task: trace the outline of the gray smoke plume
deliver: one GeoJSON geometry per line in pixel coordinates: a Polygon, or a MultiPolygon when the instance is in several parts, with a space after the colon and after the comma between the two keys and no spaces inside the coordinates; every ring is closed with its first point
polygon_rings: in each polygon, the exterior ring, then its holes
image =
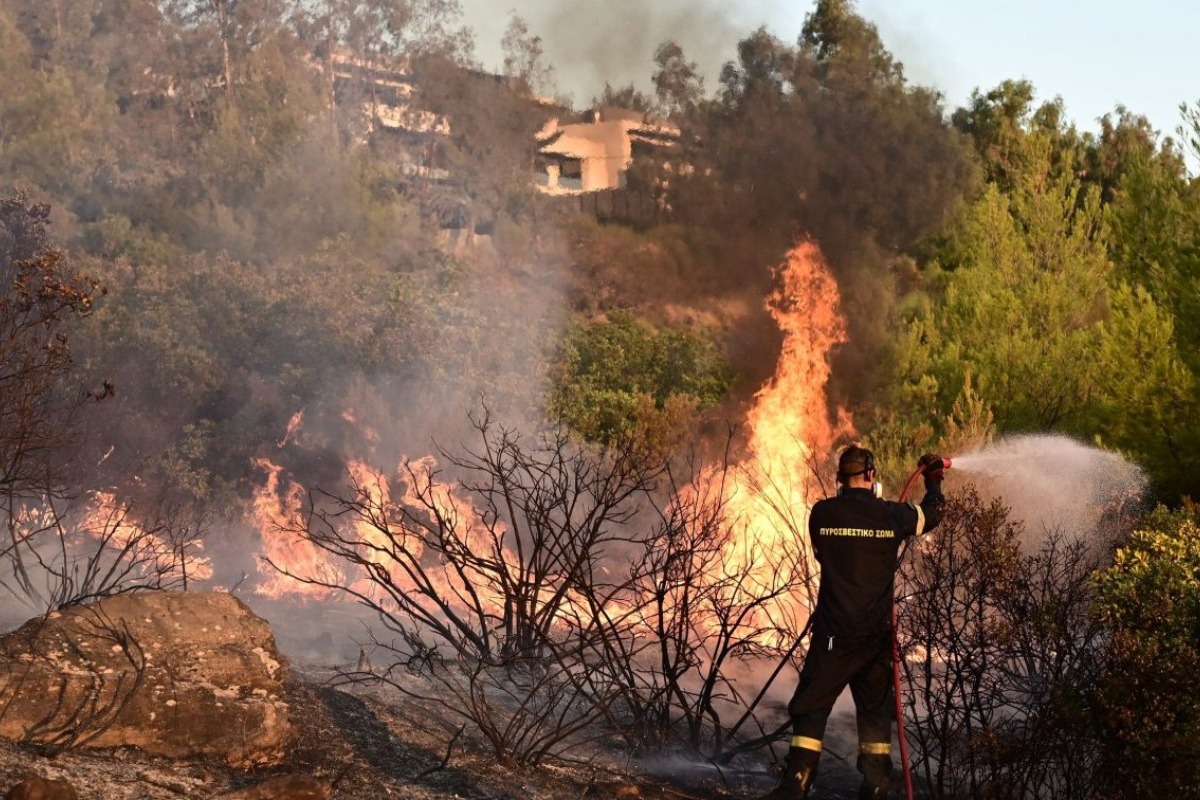
{"type": "MultiPolygon", "coordinates": [[[[688,59],[696,63],[709,91],[716,83],[723,63],[736,58],[736,42],[768,20],[776,3],[759,0],[737,4],[718,0],[613,0],[604,3],[591,0],[515,0],[507,5],[490,0],[462,0],[463,20],[475,33],[477,54],[486,69],[497,69],[502,62],[499,44],[512,13],[527,21],[531,34],[541,37],[546,61],[554,67],[558,91],[571,96],[575,106],[586,106],[609,84],[615,87],[631,84],[649,94],[655,48],[668,38],[681,44],[688,59]]],[[[783,40],[793,40],[798,31],[778,32],[783,40]]]]}

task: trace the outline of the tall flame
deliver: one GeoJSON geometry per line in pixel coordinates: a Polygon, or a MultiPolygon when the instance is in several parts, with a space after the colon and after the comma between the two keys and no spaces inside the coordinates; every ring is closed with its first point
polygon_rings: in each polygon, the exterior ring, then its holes
{"type": "Polygon", "coordinates": [[[781,285],[767,305],[785,337],[776,375],[759,393],[748,420],[752,434],[750,446],[757,462],[771,470],[784,469],[793,486],[803,485],[813,453],[826,453],[847,423],[844,417],[837,428],[831,422],[825,390],[831,375],[830,355],[835,346],[846,341],[845,323],[838,308],[840,298],[837,285],[816,245],[807,240],[792,250],[780,271],[781,285]]]}
{"type": "MultiPolygon", "coordinates": [[[[779,287],[768,300],[768,308],[785,336],[775,376],[756,394],[756,403],[748,414],[749,456],[730,487],[727,506],[743,528],[735,546],[726,555],[727,564],[746,570],[751,577],[747,591],[773,595],[788,581],[804,583],[810,572],[806,526],[817,484],[814,478],[820,462],[839,436],[850,431],[849,415],[840,410],[836,425],[831,418],[825,391],[831,374],[830,355],[835,347],[846,340],[846,326],[839,311],[839,288],[816,244],[806,240],[792,249],[778,271],[779,287]]],[[[783,596],[766,613],[781,620],[791,616],[796,600],[809,606],[812,596],[783,596]]],[[[811,592],[811,581],[800,594],[811,592]]]]}

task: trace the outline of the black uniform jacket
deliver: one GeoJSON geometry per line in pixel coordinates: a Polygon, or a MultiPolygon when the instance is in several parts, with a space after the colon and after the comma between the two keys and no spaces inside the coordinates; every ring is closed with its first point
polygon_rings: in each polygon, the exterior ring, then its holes
{"type": "Polygon", "coordinates": [[[937,485],[930,487],[919,506],[880,499],[869,489],[851,487],[835,497],[816,502],[809,515],[809,536],[822,572],[813,629],[814,637],[844,637],[854,639],[878,636],[890,627],[898,553],[901,541],[933,528],[939,520],[943,497],[937,485]]]}

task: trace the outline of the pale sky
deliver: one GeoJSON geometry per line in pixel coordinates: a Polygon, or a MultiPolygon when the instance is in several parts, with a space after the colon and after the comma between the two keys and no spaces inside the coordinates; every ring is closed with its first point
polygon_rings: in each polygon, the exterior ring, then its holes
{"type": "MultiPolygon", "coordinates": [[[[1163,135],[1173,135],[1180,120],[1178,104],[1200,102],[1200,4],[1190,0],[1091,0],[858,0],[857,11],[878,27],[886,47],[903,63],[910,83],[934,87],[943,93],[948,111],[965,104],[975,87],[987,91],[1006,79],[1030,79],[1040,101],[1062,96],[1068,117],[1082,130],[1098,130],[1097,119],[1120,104],[1146,117],[1163,135]]],[[[581,108],[602,91],[605,78],[617,87],[631,82],[646,90],[653,70],[652,55],[657,44],[668,38],[679,40],[689,59],[698,63],[710,89],[716,85],[722,63],[736,58],[736,42],[761,25],[785,42],[794,43],[814,0],[461,0],[465,23],[475,31],[477,57],[486,68],[499,68],[502,58],[499,43],[513,11],[528,21],[532,33],[541,36],[548,61],[556,68],[557,86],[581,108]]]]}

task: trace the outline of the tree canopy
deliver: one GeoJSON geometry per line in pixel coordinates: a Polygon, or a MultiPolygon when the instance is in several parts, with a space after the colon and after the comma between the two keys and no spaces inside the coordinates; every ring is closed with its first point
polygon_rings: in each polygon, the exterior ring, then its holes
{"type": "Polygon", "coordinates": [[[505,37],[506,75],[479,70],[456,2],[103,0],[45,4],[20,0],[0,10],[5,90],[0,93],[0,175],[56,209],[62,248],[113,292],[73,337],[73,352],[89,383],[126,385],[109,427],[136,442],[103,461],[112,478],[178,468],[182,484],[215,487],[215,476],[244,474],[251,454],[269,447],[293,413],[320,408],[335,429],[350,394],[373,408],[386,393],[437,395],[458,377],[502,381],[511,397],[527,375],[525,406],[563,409],[591,405],[563,388],[593,385],[593,398],[630,391],[621,381],[657,373],[638,413],[659,414],[672,396],[737,407],[773,370],[779,336],[761,303],[783,252],[802,236],[817,240],[837,276],[849,340],[834,353],[833,402],[851,409],[862,434],[920,449],[950,431],[956,407],[978,408],[1000,432],[1058,430],[1120,451],[1147,467],[1166,501],[1197,492],[1195,415],[1200,346],[1200,194],[1181,149],[1198,137],[1186,105],[1179,146],[1122,106],[1088,134],[1069,124],[1065,100],[1040,101],[1028,80],[979,89],[963,108],[948,110],[937,90],[914,84],[873,25],[847,0],[816,2],[793,43],[762,29],[747,32],[718,76],[702,76],[680,41],[664,40],[646,60],[647,88],[609,85],[596,101],[630,106],[678,126],[678,140],[660,150],[638,149],[624,191],[654,210],[650,217],[597,223],[535,194],[536,134],[550,117],[576,113],[538,97],[555,89],[538,30],[514,16],[505,37]],[[616,333],[630,340],[625,372],[602,360],[569,361],[588,340],[580,331],[616,333]],[[529,334],[527,365],[489,356],[499,330],[529,334]],[[496,305],[499,298],[536,309],[515,324],[496,305]]]}
{"type": "MultiPolygon", "coordinates": [[[[838,324],[826,405],[890,464],[910,464],[923,451],[956,452],[998,434],[1058,432],[1140,464],[1168,512],[1131,504],[1106,513],[1101,547],[1050,537],[1041,552],[1023,554],[1003,504],[959,503],[956,532],[921,556],[934,586],[982,610],[969,626],[979,645],[959,654],[962,677],[1007,672],[977,710],[991,724],[993,698],[1009,703],[1037,683],[1038,704],[1023,706],[1041,739],[998,724],[961,748],[962,725],[942,730],[956,757],[986,756],[1001,770],[1064,739],[1132,797],[1150,776],[1184,792],[1195,761],[1196,527],[1191,499],[1200,494],[1200,183],[1187,169],[1200,141],[1200,106],[1184,106],[1178,140],[1161,137],[1143,117],[1120,105],[1090,133],[1072,125],[1066,99],[1042,100],[1026,79],[977,89],[963,108],[948,109],[938,90],[916,84],[851,0],[818,0],[792,43],[763,28],[746,32],[718,76],[702,76],[679,40],[647,53],[645,83],[605,86],[595,102],[628,107],[600,122],[632,132],[620,187],[595,193],[539,193],[537,179],[585,166],[543,145],[587,115],[558,98],[540,32],[515,15],[504,38],[504,75],[481,69],[454,0],[10,0],[0,8],[0,484],[11,535],[29,503],[101,491],[119,499],[108,544],[136,508],[190,504],[237,532],[260,503],[264,469],[347,505],[386,537],[344,539],[343,555],[389,542],[421,571],[443,567],[389,525],[394,512],[474,571],[483,561],[456,533],[430,453],[471,474],[493,539],[496,580],[510,611],[543,594],[511,572],[552,578],[555,609],[588,638],[608,626],[614,584],[637,585],[639,599],[585,663],[661,650],[654,676],[629,671],[618,694],[660,720],[637,733],[639,746],[677,726],[725,737],[715,698],[736,696],[722,660],[773,650],[735,637],[767,600],[728,559],[746,524],[715,488],[734,479],[738,424],[777,368],[784,337],[767,305],[784,254],[802,240],[819,246],[836,280],[838,324]],[[564,571],[583,505],[628,480],[640,500],[611,519],[658,530],[591,529],[620,543],[620,571],[589,556],[564,571]],[[419,508],[414,514],[360,479],[375,465],[402,465],[419,508]],[[549,562],[508,560],[502,541],[533,546],[547,522],[555,531],[549,562]],[[657,605],[658,636],[629,649],[621,635],[657,605]],[[554,446],[535,455],[518,446],[525,427],[554,446]],[[454,443],[473,428],[479,452],[456,458],[454,443]],[[691,454],[721,451],[727,461],[684,465],[691,454]],[[713,486],[664,486],[708,473],[713,486]],[[692,617],[701,604],[732,625],[692,617]],[[1120,681],[1086,673],[1098,664],[1120,681]]],[[[935,602],[923,619],[933,653],[956,633],[935,602]]],[[[57,598],[84,596],[64,560],[57,598]]],[[[1029,784],[1056,790],[1070,783],[1049,770],[1029,784]]],[[[772,636],[800,642],[803,634],[771,618],[772,636]]],[[[484,630],[498,618],[482,600],[475,607],[484,630]]],[[[61,518],[38,530],[52,539],[67,530],[61,518]]],[[[341,537],[341,518],[309,516],[341,537]]]]}

